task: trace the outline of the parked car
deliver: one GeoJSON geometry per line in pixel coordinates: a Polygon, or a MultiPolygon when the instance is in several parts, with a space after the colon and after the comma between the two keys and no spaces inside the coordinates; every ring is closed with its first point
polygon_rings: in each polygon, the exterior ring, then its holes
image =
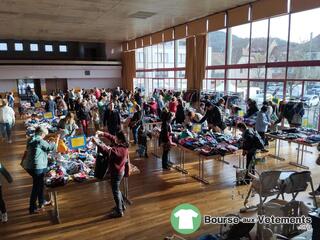
{"type": "Polygon", "coordinates": [[[301,98],[301,101],[303,101],[305,106],[307,107],[311,107],[318,106],[320,101],[319,96],[315,95],[305,95],[305,96],[301,98]]]}

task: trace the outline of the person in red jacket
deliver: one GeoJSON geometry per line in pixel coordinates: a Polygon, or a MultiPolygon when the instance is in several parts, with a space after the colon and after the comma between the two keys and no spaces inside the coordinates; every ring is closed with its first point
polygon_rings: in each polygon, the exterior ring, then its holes
{"type": "Polygon", "coordinates": [[[169,103],[169,112],[173,113],[174,115],[174,117],[177,111],[178,103],[176,97],[173,97],[169,103]]]}
{"type": "Polygon", "coordinates": [[[94,89],[94,94],[97,100],[99,101],[101,97],[101,93],[100,88],[99,90],[96,86],[94,89]]]}
{"type": "Polygon", "coordinates": [[[113,209],[113,213],[111,213],[110,217],[116,218],[124,216],[125,206],[122,192],[120,190],[120,185],[125,173],[125,165],[128,160],[128,154],[129,154],[128,150],[129,144],[127,139],[122,131],[117,131],[115,136],[106,132],[98,131],[96,133],[98,137],[103,137],[109,140],[111,143],[110,145],[106,145],[94,140],[99,148],[100,148],[102,152],[109,155],[109,172],[111,176],[111,186],[115,203],[116,203],[116,207],[113,209]]]}
{"type": "Polygon", "coordinates": [[[154,98],[151,98],[149,104],[148,103],[150,110],[150,114],[158,115],[157,114],[158,108],[158,105],[154,98]]]}

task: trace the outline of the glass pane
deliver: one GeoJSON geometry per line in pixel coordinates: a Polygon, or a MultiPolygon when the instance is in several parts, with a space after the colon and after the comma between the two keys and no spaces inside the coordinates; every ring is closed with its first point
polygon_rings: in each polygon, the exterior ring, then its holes
{"type": "Polygon", "coordinates": [[[220,70],[221,69],[217,70],[207,70],[207,78],[224,78],[225,70],[220,70]]]}
{"type": "Polygon", "coordinates": [[[15,50],[16,51],[23,51],[23,44],[21,43],[16,43],[14,44],[15,50]]]}
{"type": "Polygon", "coordinates": [[[291,15],[290,45],[289,50],[289,60],[292,61],[315,60],[320,60],[320,28],[315,25],[320,22],[320,8],[311,10],[297,13],[291,15]]]}
{"type": "Polygon", "coordinates": [[[241,98],[241,99],[246,100],[247,98],[247,93],[248,85],[247,87],[248,81],[246,80],[238,80],[237,83],[237,92],[241,98]]]}
{"type": "Polygon", "coordinates": [[[145,47],[144,49],[144,53],[146,66],[147,69],[151,69],[152,67],[152,48],[150,45],[149,47],[145,47]]]}
{"type": "MultiPolygon", "coordinates": [[[[264,82],[256,81],[250,81],[249,92],[249,98],[250,98],[256,101],[259,107],[261,107],[264,100],[265,84],[264,82]]],[[[271,95],[267,93],[266,98],[267,100],[271,100],[271,95]]]]}
{"type": "Polygon", "coordinates": [[[244,68],[240,68],[242,69],[231,69],[227,71],[227,78],[232,79],[247,79],[248,77],[248,69],[244,68]]]}
{"type": "Polygon", "coordinates": [[[265,63],[266,61],[267,44],[268,32],[268,19],[260,21],[254,22],[252,24],[252,29],[251,48],[250,63],[265,63]]]}
{"type": "Polygon", "coordinates": [[[158,45],[153,45],[152,48],[152,67],[153,69],[158,68],[158,45]]]}
{"type": "Polygon", "coordinates": [[[273,101],[278,103],[279,101],[283,100],[283,93],[284,83],[282,82],[267,82],[267,95],[267,100],[269,100],[268,98],[271,97],[273,101]]]}
{"type": "Polygon", "coordinates": [[[164,88],[164,80],[163,79],[159,79],[159,88],[162,89],[164,88]]]}
{"type": "Polygon", "coordinates": [[[230,36],[231,36],[228,43],[229,47],[228,58],[228,63],[231,64],[244,64],[248,63],[249,57],[249,51],[248,46],[249,48],[250,30],[250,23],[230,28],[229,31],[230,36]]]}
{"type": "Polygon", "coordinates": [[[136,68],[139,69],[143,69],[144,67],[144,57],[143,48],[138,48],[140,49],[136,49],[135,56],[136,54],[136,68]]]}
{"type": "Polygon", "coordinates": [[[187,79],[182,79],[182,90],[187,90],[187,79]]]}
{"type": "Polygon", "coordinates": [[[289,26],[289,17],[290,16],[286,15],[285,16],[275,17],[270,19],[270,23],[269,52],[269,57],[268,61],[271,62],[277,62],[286,61],[287,55],[288,30],[289,26]]]}
{"type": "Polygon", "coordinates": [[[53,52],[53,46],[51,45],[45,45],[45,52],[53,52]]]}
{"type": "Polygon", "coordinates": [[[250,79],[261,79],[261,80],[265,79],[265,68],[263,67],[259,68],[251,68],[250,71],[250,79]]]}
{"type": "Polygon", "coordinates": [[[176,74],[177,72],[177,76],[175,77],[180,78],[185,78],[185,71],[177,71],[176,74]]]}
{"type": "Polygon", "coordinates": [[[162,80],[164,81],[164,88],[166,89],[170,89],[170,86],[169,79],[162,80]]]}
{"type": "Polygon", "coordinates": [[[174,41],[169,41],[171,42],[165,42],[164,45],[164,67],[167,68],[174,68],[174,41]]]}
{"type": "Polygon", "coordinates": [[[145,76],[144,72],[136,72],[136,78],[144,78],[144,74],[145,76]]]}
{"type": "Polygon", "coordinates": [[[8,49],[7,43],[0,43],[0,51],[7,51],[8,49]]]}
{"type": "Polygon", "coordinates": [[[216,80],[215,83],[216,83],[216,87],[215,91],[218,92],[224,92],[224,88],[225,82],[224,80],[216,80]]]}
{"type": "Polygon", "coordinates": [[[318,95],[319,97],[320,93],[320,82],[316,81],[306,81],[304,87],[304,95],[318,95]]]}
{"type": "Polygon", "coordinates": [[[208,33],[208,38],[207,57],[207,66],[224,65],[225,65],[225,58],[226,38],[226,29],[218,31],[208,33]]]}
{"type": "Polygon", "coordinates": [[[267,79],[283,79],[281,80],[285,79],[285,73],[286,69],[284,68],[268,68],[267,71],[267,79]]]}
{"type": "Polygon", "coordinates": [[[320,82],[316,82],[306,81],[304,87],[304,97],[303,97],[305,109],[305,113],[304,118],[308,119],[307,120],[307,127],[312,127],[310,128],[318,129],[319,113],[320,115],[319,108],[319,102],[320,86],[320,82]]]}
{"type": "Polygon", "coordinates": [[[34,43],[30,44],[30,51],[38,51],[38,44],[34,43]]]}
{"type": "Polygon", "coordinates": [[[302,94],[302,82],[300,81],[288,81],[286,87],[286,99],[297,99],[301,98],[302,94]]]}
{"type": "Polygon", "coordinates": [[[146,82],[148,82],[148,93],[150,94],[151,93],[152,95],[152,91],[153,92],[155,88],[153,86],[153,80],[151,79],[146,79],[146,82]]]}
{"type": "Polygon", "coordinates": [[[176,40],[177,48],[176,59],[177,67],[185,67],[186,61],[186,39],[176,40]]]}
{"type": "Polygon", "coordinates": [[[320,76],[320,67],[289,67],[288,70],[288,79],[313,79],[318,80],[320,76]]]}
{"type": "Polygon", "coordinates": [[[228,94],[233,93],[237,92],[236,91],[236,80],[227,80],[227,88],[226,90],[228,94]]]}
{"type": "Polygon", "coordinates": [[[164,52],[163,43],[159,44],[158,45],[158,49],[157,58],[158,64],[158,68],[164,68],[164,52]]]}

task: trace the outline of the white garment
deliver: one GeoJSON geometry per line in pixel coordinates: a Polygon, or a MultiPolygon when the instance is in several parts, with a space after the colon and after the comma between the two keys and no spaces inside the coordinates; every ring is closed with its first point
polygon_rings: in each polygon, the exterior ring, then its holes
{"type": "Polygon", "coordinates": [[[193,218],[194,218],[198,217],[198,213],[191,209],[182,209],[180,210],[173,215],[177,218],[179,218],[179,229],[193,229],[194,227],[193,222],[193,218]]]}
{"type": "Polygon", "coordinates": [[[15,122],[15,113],[13,109],[11,107],[7,106],[4,106],[0,108],[0,123],[5,123],[14,124],[15,122]]]}

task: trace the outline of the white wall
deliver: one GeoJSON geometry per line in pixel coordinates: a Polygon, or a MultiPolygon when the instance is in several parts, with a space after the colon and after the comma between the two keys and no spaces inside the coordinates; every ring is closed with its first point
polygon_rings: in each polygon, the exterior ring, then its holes
{"type": "Polygon", "coordinates": [[[86,89],[90,89],[94,87],[103,88],[114,88],[118,86],[120,86],[120,79],[102,79],[104,78],[96,79],[76,79],[72,78],[74,79],[68,79],[68,88],[71,89],[71,88],[78,89],[82,88],[86,89]]]}
{"type": "Polygon", "coordinates": [[[7,92],[11,92],[11,91],[15,92],[17,88],[17,80],[5,79],[1,79],[0,82],[0,92],[2,93],[7,92]]]}
{"type": "Polygon", "coordinates": [[[58,66],[46,66],[36,65],[32,66],[20,65],[13,65],[11,66],[0,66],[0,79],[25,79],[30,78],[34,79],[49,78],[84,78],[89,79],[96,78],[100,78],[121,79],[121,66],[58,66]],[[85,73],[86,69],[90,71],[90,76],[86,76],[85,73]]]}
{"type": "MultiPolygon", "coordinates": [[[[68,79],[68,88],[88,88],[99,87],[112,88],[121,85],[121,66],[96,66],[92,65],[88,66],[77,65],[73,66],[49,65],[12,65],[8,66],[2,65],[4,66],[0,66],[0,92],[12,91],[12,90],[17,88],[16,79],[35,79],[58,78],[64,78],[68,79]],[[85,71],[90,71],[90,75],[88,76],[85,75],[85,71]]],[[[44,88],[44,81],[41,87],[44,88]]],[[[46,89],[42,89],[43,92],[46,89]]]]}

